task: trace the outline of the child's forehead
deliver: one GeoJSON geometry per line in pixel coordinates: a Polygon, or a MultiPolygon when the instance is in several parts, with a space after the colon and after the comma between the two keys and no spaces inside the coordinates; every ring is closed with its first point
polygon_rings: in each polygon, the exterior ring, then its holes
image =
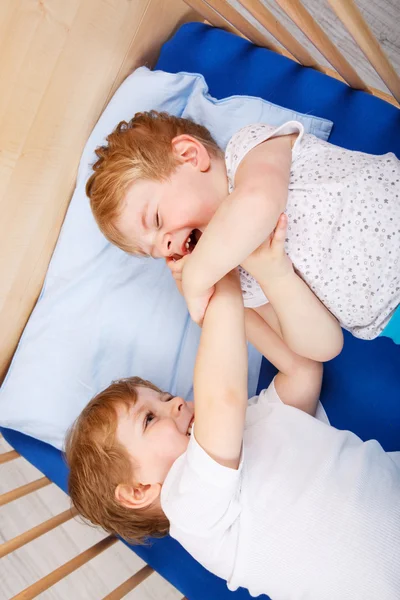
{"type": "Polygon", "coordinates": [[[135,387],[135,395],[129,395],[116,404],[118,405],[126,411],[138,410],[144,405],[158,401],[163,401],[164,397],[169,394],[146,387],[139,385],[135,387]]]}
{"type": "Polygon", "coordinates": [[[165,394],[162,392],[149,388],[143,386],[139,386],[136,388],[137,394],[137,398],[136,403],[139,404],[145,403],[151,401],[160,401],[165,394]]]}

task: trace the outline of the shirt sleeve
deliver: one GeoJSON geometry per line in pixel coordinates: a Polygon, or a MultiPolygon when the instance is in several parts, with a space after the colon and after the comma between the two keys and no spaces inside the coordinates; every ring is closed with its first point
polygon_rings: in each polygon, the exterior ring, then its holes
{"type": "Polygon", "coordinates": [[[175,537],[174,532],[179,531],[202,537],[220,534],[228,530],[240,514],[239,496],[242,471],[243,457],[237,470],[226,467],[218,463],[209,456],[195,440],[195,426],[186,452],[176,460],[168,474],[162,489],[161,500],[162,509],[170,522],[171,534],[175,537]]]}
{"type": "Polygon", "coordinates": [[[278,394],[275,387],[275,376],[268,388],[261,391],[258,397],[257,405],[258,404],[260,405],[283,404],[283,403],[278,394]]]}
{"type": "Polygon", "coordinates": [[[225,153],[225,160],[230,190],[234,188],[235,175],[238,167],[241,162],[248,153],[257,146],[271,138],[298,133],[298,136],[292,150],[293,155],[297,154],[302,139],[304,135],[304,127],[299,121],[290,121],[278,127],[260,123],[247,126],[238,131],[229,141],[225,153]]]}
{"type": "MultiPolygon", "coordinates": [[[[267,406],[274,404],[284,404],[280,398],[276,390],[275,385],[275,377],[268,388],[261,391],[257,399],[253,398],[248,401],[252,404],[257,404],[267,406]]],[[[320,421],[329,425],[330,421],[324,408],[320,401],[319,401],[316,409],[315,418],[320,421]]]]}

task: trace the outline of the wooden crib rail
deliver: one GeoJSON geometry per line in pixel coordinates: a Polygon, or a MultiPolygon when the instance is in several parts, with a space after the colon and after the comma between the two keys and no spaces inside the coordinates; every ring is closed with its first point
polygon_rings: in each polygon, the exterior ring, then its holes
{"type": "Polygon", "coordinates": [[[51,483],[49,479],[45,477],[39,479],[26,484],[7,492],[0,495],[0,507],[24,496],[40,489],[50,484],[51,483]]]}
{"type": "Polygon", "coordinates": [[[354,68],[336,47],[325,32],[306,9],[301,0],[274,0],[277,4],[306,36],[331,65],[333,69],[322,65],[290,34],[268,9],[264,0],[238,0],[245,10],[240,12],[231,6],[227,0],[185,0],[185,2],[214,26],[225,28],[245,37],[257,45],[265,47],[295,60],[304,66],[308,66],[347,83],[351,87],[368,92],[398,107],[400,100],[400,78],[384,53],[379,43],[372,33],[353,0],[328,0],[329,4],[390,91],[392,95],[365,84],[354,68]],[[262,30],[255,27],[248,19],[246,13],[256,19],[261,26],[262,30]],[[282,46],[276,46],[261,30],[269,32],[282,46]]]}
{"type": "Polygon", "coordinates": [[[241,5],[266,29],[280,42],[282,46],[286,48],[296,59],[300,64],[320,70],[320,66],[312,56],[285,28],[266,7],[261,0],[240,0],[241,5]]]}
{"type": "Polygon", "coordinates": [[[277,3],[305,35],[341,76],[346,83],[356,89],[366,90],[367,86],[358,75],[354,69],[331,41],[327,35],[304,6],[300,0],[276,0],[277,3]]]}
{"type": "Polygon", "coordinates": [[[14,450],[10,450],[12,451],[5,452],[0,454],[0,465],[15,459],[16,458],[20,457],[19,453],[14,450]]]}
{"type": "MultiPolygon", "coordinates": [[[[281,51],[265,34],[261,32],[253,25],[247,21],[245,17],[225,0],[208,0],[208,2],[200,2],[203,5],[208,5],[207,9],[208,15],[207,20],[213,25],[218,26],[217,24],[222,17],[227,21],[245,37],[256,45],[264,47],[277,52],[283,53],[292,58],[294,58],[289,53],[281,51]]],[[[199,2],[193,2],[192,0],[184,0],[190,7],[195,8],[195,4],[199,5],[199,2]]]]}
{"type": "Polygon", "coordinates": [[[129,578],[118,587],[105,597],[104,596],[103,600],[119,600],[122,598],[135,588],[150,575],[153,573],[153,569],[147,565],[129,578]]]}
{"type": "Polygon", "coordinates": [[[26,544],[34,540],[58,526],[66,522],[78,514],[74,508],[71,508],[45,521],[25,532],[7,541],[0,545],[0,559],[12,552],[20,548],[26,544]]]}
{"type": "Polygon", "coordinates": [[[93,558],[97,556],[105,550],[117,542],[117,538],[108,535],[106,538],[98,542],[63,565],[53,571],[24,590],[15,596],[10,600],[32,600],[65,577],[70,574],[93,558]]]}
{"type": "MultiPolygon", "coordinates": [[[[109,535],[82,552],[20,592],[12,597],[11,600],[32,600],[100,554],[116,543],[123,543],[115,537],[109,535]]],[[[37,525],[15,537],[0,544],[0,559],[21,548],[78,515],[76,508],[70,508],[37,525]]],[[[103,600],[120,600],[137,587],[155,571],[149,565],[145,565],[103,598],[103,600]]],[[[12,501],[38,490],[52,483],[48,478],[42,477],[32,482],[0,495],[0,506],[7,504],[12,501]]],[[[6,452],[0,453],[0,465],[19,457],[19,453],[12,449],[6,452]]]]}
{"type": "Polygon", "coordinates": [[[349,32],[377,73],[399,103],[400,103],[400,79],[381,47],[378,41],[372,33],[353,0],[327,0],[338,17],[349,32]]]}
{"type": "Polygon", "coordinates": [[[209,5],[201,0],[185,0],[186,4],[195,11],[206,21],[218,28],[223,29],[240,36],[244,36],[241,32],[228,21],[218,13],[212,9],[209,5]]]}

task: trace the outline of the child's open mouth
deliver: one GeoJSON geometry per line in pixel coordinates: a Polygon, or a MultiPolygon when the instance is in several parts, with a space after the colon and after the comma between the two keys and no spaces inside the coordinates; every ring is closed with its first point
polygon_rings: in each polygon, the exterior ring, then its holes
{"type": "Polygon", "coordinates": [[[198,229],[193,229],[186,241],[182,250],[183,255],[190,253],[193,251],[196,245],[202,234],[202,232],[198,229]]]}

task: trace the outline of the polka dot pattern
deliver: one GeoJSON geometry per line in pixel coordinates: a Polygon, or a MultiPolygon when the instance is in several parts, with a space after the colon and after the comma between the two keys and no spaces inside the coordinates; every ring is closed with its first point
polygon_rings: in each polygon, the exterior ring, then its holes
{"type": "MultiPolygon", "coordinates": [[[[400,161],[391,153],[379,157],[340,148],[304,132],[301,123],[291,122],[277,128],[261,124],[246,127],[233,136],[226,149],[226,162],[230,191],[234,189],[234,177],[240,162],[249,151],[269,138],[298,131],[299,136],[293,148],[287,208],[288,226],[286,250],[299,274],[319,298],[338,319],[344,328],[363,339],[373,339],[381,333],[400,301],[400,161]]],[[[245,306],[256,307],[268,301],[256,281],[243,268],[240,273],[245,306]]]]}

